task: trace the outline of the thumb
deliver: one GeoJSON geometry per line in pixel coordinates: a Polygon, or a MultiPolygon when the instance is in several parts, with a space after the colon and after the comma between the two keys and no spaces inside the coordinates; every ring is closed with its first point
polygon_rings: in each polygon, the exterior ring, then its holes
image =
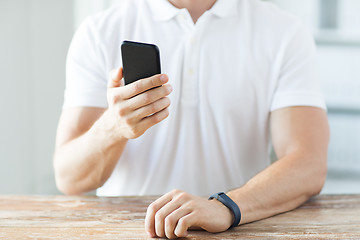
{"type": "Polygon", "coordinates": [[[111,88],[119,87],[124,86],[123,73],[123,69],[122,67],[118,69],[113,69],[110,73],[110,78],[108,82],[108,87],[111,88]]]}

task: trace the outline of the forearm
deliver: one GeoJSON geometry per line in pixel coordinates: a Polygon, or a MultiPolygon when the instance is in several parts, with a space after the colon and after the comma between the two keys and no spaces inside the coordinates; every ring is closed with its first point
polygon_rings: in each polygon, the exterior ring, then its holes
{"type": "Polygon", "coordinates": [[[238,205],[241,210],[242,214],[241,224],[251,222],[265,218],[294,209],[309,199],[310,197],[319,193],[325,181],[326,175],[326,156],[321,156],[322,160],[320,161],[313,156],[307,156],[300,153],[294,153],[279,160],[257,175],[242,187],[227,193],[238,205]]]}
{"type": "Polygon", "coordinates": [[[126,144],[127,140],[119,138],[112,130],[112,127],[108,120],[107,113],[106,111],[86,133],[58,147],[56,150],[54,158],[54,164],[56,180],[58,188],[63,192],[67,194],[81,194],[95,189],[103,185],[105,181],[109,178],[118,160],[121,155],[126,144]]]}
{"type": "Polygon", "coordinates": [[[113,73],[108,87],[107,98],[109,106],[107,110],[101,109],[82,108],[63,111],[59,124],[57,135],[57,145],[54,158],[55,175],[58,189],[67,194],[78,194],[93,190],[103,185],[110,176],[115,167],[117,162],[123,151],[128,139],[134,139],[139,137],[144,134],[146,130],[168,117],[170,101],[167,96],[171,93],[172,88],[168,83],[168,77],[163,74],[156,75],[148,78],[139,80],[131,84],[123,86],[122,77],[122,68],[113,73]]]}

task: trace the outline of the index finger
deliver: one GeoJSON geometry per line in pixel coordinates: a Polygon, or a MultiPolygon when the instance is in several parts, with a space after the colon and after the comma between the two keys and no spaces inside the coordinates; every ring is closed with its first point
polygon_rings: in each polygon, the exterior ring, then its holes
{"type": "Polygon", "coordinates": [[[145,230],[152,236],[150,237],[154,237],[156,236],[155,227],[155,213],[172,200],[174,194],[175,193],[171,192],[164,195],[149,205],[149,206],[146,213],[145,222],[145,230]]]}
{"type": "Polygon", "coordinates": [[[168,76],[165,74],[159,74],[148,78],[138,80],[132,83],[125,86],[124,87],[124,93],[123,97],[127,99],[131,98],[141,93],[156,87],[158,87],[168,82],[168,76]]]}

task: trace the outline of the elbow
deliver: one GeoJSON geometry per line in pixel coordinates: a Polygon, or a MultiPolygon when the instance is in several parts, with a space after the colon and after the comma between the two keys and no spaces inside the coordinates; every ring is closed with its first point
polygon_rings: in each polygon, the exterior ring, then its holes
{"type": "Polygon", "coordinates": [[[312,189],[312,191],[310,195],[311,196],[319,195],[321,192],[325,184],[326,178],[326,173],[321,173],[316,177],[317,179],[315,181],[314,185],[312,189]]]}
{"type": "MultiPolygon", "coordinates": [[[[81,187],[81,185],[73,182],[70,182],[56,178],[56,186],[59,191],[65,195],[71,196],[82,195],[95,190],[99,187],[92,188],[81,187]]],[[[100,187],[102,186],[98,186],[100,187]]]]}
{"type": "Polygon", "coordinates": [[[80,190],[79,188],[79,184],[72,178],[70,172],[72,171],[69,171],[59,164],[60,161],[57,161],[56,156],[54,159],[54,169],[55,181],[57,189],[62,193],[69,196],[78,195],[85,193],[85,192],[80,190]]]}
{"type": "Polygon", "coordinates": [[[56,186],[58,190],[62,193],[66,195],[72,196],[77,195],[81,195],[89,192],[95,190],[103,185],[103,183],[98,185],[98,181],[94,181],[95,177],[91,176],[91,174],[82,175],[78,175],[70,170],[63,166],[57,165],[55,159],[54,164],[54,169],[56,186]]]}
{"type": "Polygon", "coordinates": [[[326,160],[321,164],[319,164],[319,166],[314,168],[311,174],[313,176],[312,177],[308,179],[312,179],[309,182],[309,194],[308,192],[309,197],[311,197],[320,194],[324,186],[326,181],[327,171],[327,167],[326,160]]]}
{"type": "Polygon", "coordinates": [[[56,177],[56,185],[58,190],[65,195],[72,196],[76,195],[80,195],[83,193],[77,190],[77,189],[72,186],[75,184],[70,184],[63,180],[56,177]]]}
{"type": "Polygon", "coordinates": [[[79,190],[77,187],[78,184],[77,184],[73,181],[67,177],[62,175],[59,170],[56,170],[55,168],[55,178],[56,186],[59,191],[65,195],[73,196],[76,195],[80,195],[84,193],[80,191],[79,190]]]}
{"type": "Polygon", "coordinates": [[[75,181],[65,177],[57,176],[57,174],[54,175],[56,175],[55,179],[56,183],[56,186],[59,191],[65,195],[72,196],[78,195],[82,195],[86,193],[96,189],[97,188],[87,188],[81,181],[79,182],[75,181]]]}

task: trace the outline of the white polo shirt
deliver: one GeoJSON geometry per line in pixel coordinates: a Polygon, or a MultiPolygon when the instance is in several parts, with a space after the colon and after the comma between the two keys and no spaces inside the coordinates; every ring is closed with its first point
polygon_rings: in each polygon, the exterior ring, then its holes
{"type": "Polygon", "coordinates": [[[69,51],[67,66],[67,81],[64,108],[83,106],[107,108],[106,92],[109,72],[114,68],[121,66],[121,44],[123,40],[131,40],[156,44],[160,49],[162,72],[168,74],[174,90],[170,97],[172,102],[169,118],[148,130],[145,134],[137,139],[129,141],[113,173],[104,186],[97,190],[97,194],[101,196],[163,194],[175,188],[181,189],[193,194],[206,195],[239,187],[270,164],[269,155],[270,136],[269,129],[269,114],[276,109],[293,106],[310,106],[325,108],[324,100],[315,72],[315,46],[311,36],[298,19],[280,10],[272,4],[254,0],[218,0],[210,10],[205,12],[195,25],[186,9],[177,9],[166,0],[125,0],[122,4],[87,19],[77,31],[69,51]]]}

